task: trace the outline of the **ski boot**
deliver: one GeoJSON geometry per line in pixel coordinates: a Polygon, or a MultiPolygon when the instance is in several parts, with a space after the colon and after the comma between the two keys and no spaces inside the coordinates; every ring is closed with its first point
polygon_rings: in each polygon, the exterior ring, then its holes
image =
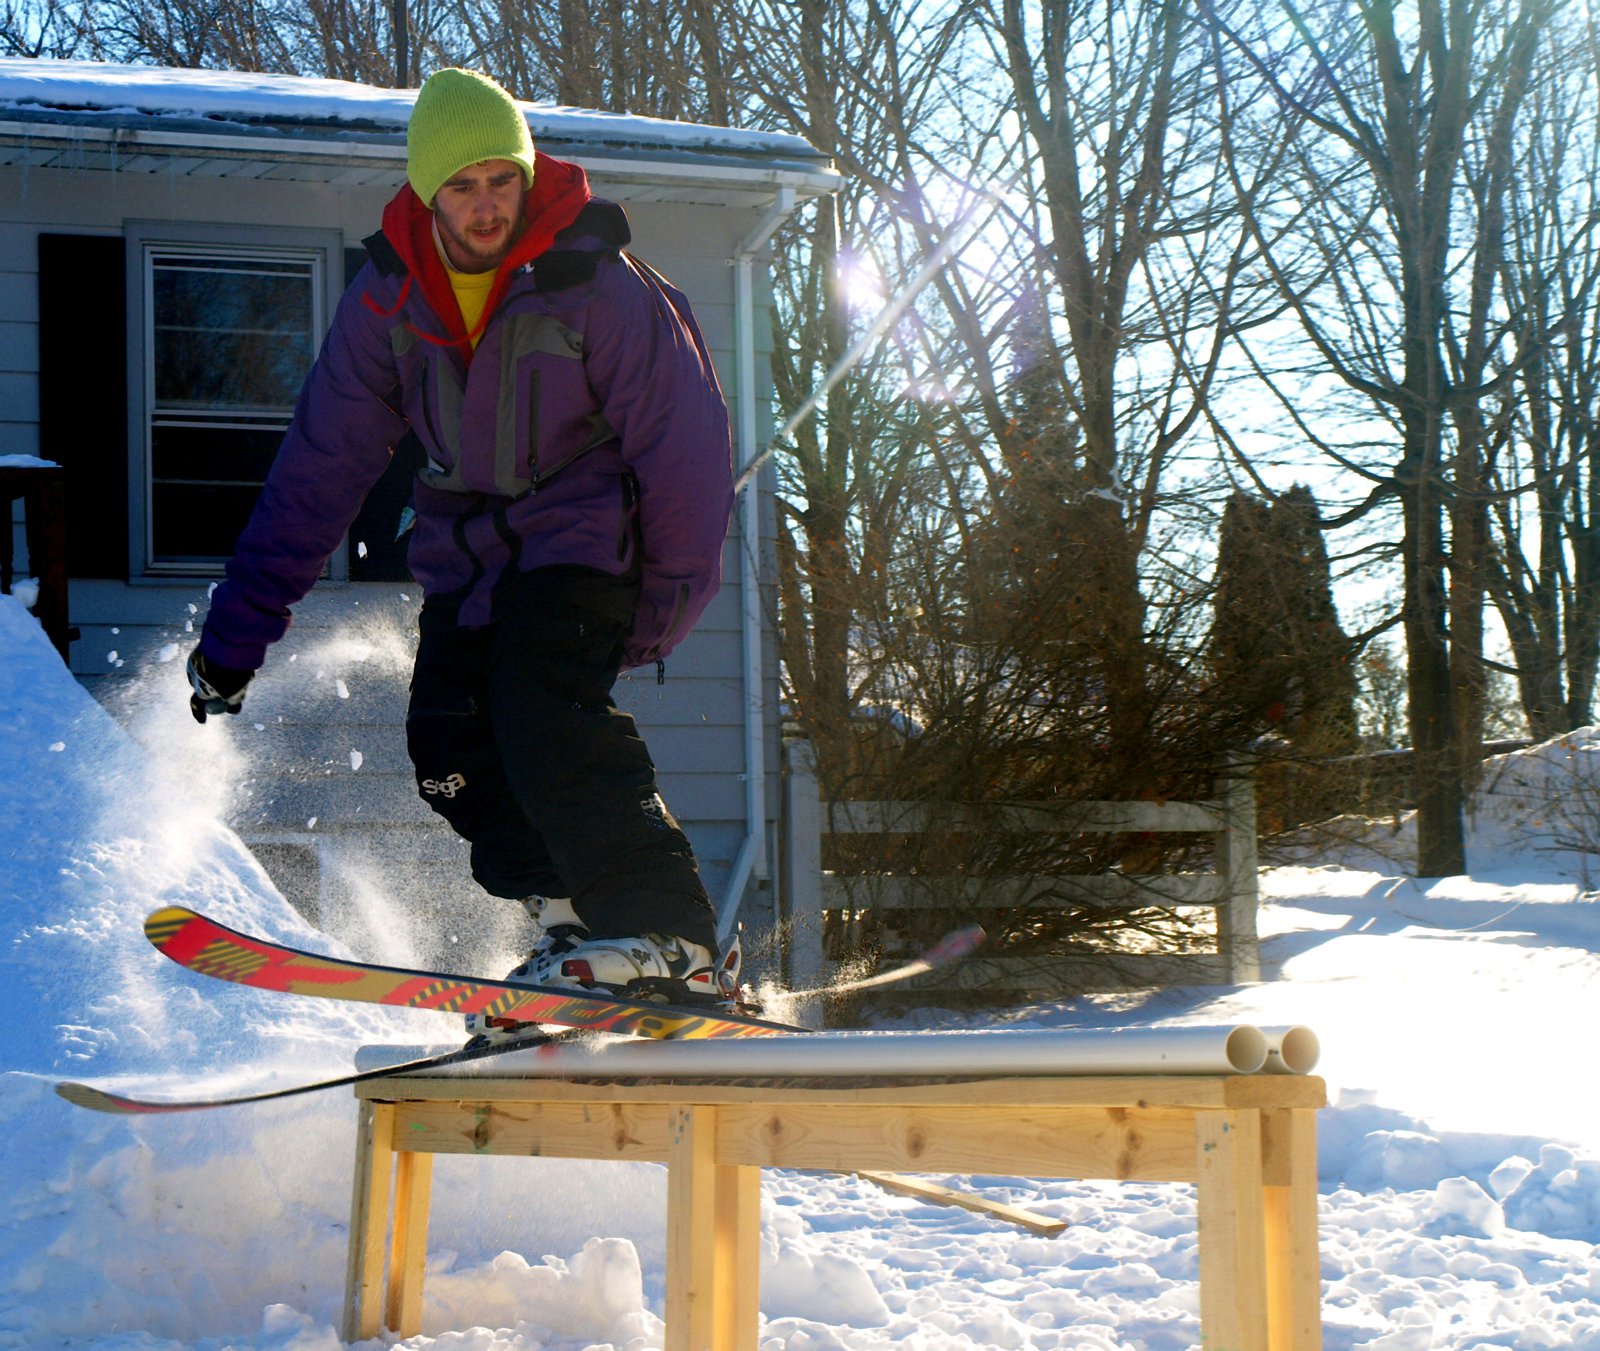
{"type": "MultiPolygon", "coordinates": [[[[503,978],[506,982],[533,984],[539,983],[529,974],[534,965],[544,957],[569,951],[588,934],[588,929],[577,916],[569,898],[548,898],[535,895],[523,898],[522,903],[539,932],[528,957],[503,978]]],[[[470,1045],[521,1039],[537,1041],[538,1023],[477,1013],[463,1015],[470,1045]]]]}
{"type": "MultiPolygon", "coordinates": [[[[636,937],[591,939],[568,899],[531,897],[522,902],[542,931],[528,957],[502,979],[508,982],[560,989],[564,988],[685,1007],[706,1006],[729,1012],[749,1012],[754,1008],[743,1000],[739,982],[743,953],[737,935],[720,956],[705,946],[673,935],[649,934],[636,937]]],[[[526,1036],[539,1025],[505,1017],[465,1014],[468,1033],[477,1041],[499,1041],[526,1036]]]]}

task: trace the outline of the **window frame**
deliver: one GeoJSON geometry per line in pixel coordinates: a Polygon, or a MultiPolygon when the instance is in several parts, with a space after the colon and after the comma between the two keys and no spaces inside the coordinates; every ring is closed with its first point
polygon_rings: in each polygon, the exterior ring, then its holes
{"type": "MultiPolygon", "coordinates": [[[[141,220],[124,223],[127,322],[128,494],[128,580],[135,584],[168,584],[222,576],[221,564],[197,561],[191,565],[155,562],[151,417],[154,392],[153,311],[153,254],[165,251],[189,252],[209,258],[268,261],[289,259],[310,264],[312,272],[312,359],[320,348],[344,288],[344,238],[338,230],[141,220]]],[[[346,581],[349,573],[347,539],[333,554],[323,575],[326,580],[346,581]]]]}

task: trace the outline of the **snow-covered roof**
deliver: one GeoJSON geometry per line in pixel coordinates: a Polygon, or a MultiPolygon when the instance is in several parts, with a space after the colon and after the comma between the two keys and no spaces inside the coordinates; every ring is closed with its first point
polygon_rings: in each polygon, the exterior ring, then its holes
{"type": "MultiPolygon", "coordinates": [[[[404,132],[417,92],[320,78],[28,58],[0,58],[0,164],[169,172],[249,174],[313,181],[397,185],[404,178],[404,132]],[[211,162],[228,160],[225,172],[211,162]]],[[[839,185],[830,160],[799,137],[526,102],[522,105],[540,148],[614,178],[722,191],[714,200],[735,200],[741,191],[790,185],[804,194],[829,192],[839,185]]]]}

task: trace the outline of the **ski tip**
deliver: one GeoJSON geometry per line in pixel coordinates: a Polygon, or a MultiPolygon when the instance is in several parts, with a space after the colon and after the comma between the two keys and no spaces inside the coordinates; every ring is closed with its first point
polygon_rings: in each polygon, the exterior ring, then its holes
{"type": "Polygon", "coordinates": [[[967,955],[980,946],[986,939],[986,932],[981,925],[973,925],[949,933],[924,954],[924,959],[932,966],[955,960],[967,955]]]}
{"type": "Polygon", "coordinates": [[[144,921],[143,928],[145,935],[153,942],[158,942],[168,936],[177,928],[200,917],[195,911],[179,906],[166,906],[151,912],[144,921]]]}
{"type": "Polygon", "coordinates": [[[209,1104],[201,1103],[171,1103],[123,1097],[82,1083],[63,1081],[54,1085],[57,1095],[75,1106],[98,1112],[117,1115],[153,1115],[189,1111],[209,1104]]]}
{"type": "Polygon", "coordinates": [[[124,1110],[113,1097],[103,1091],[81,1083],[66,1081],[55,1084],[55,1091],[58,1096],[73,1105],[95,1111],[111,1113],[120,1113],[124,1110]]]}

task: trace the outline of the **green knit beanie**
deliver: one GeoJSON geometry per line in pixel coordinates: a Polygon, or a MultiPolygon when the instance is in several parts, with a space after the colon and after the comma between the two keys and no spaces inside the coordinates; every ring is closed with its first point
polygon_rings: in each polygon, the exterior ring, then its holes
{"type": "Polygon", "coordinates": [[[463,167],[493,159],[512,160],[522,169],[525,185],[533,184],[535,152],[529,128],[521,110],[506,91],[484,74],[451,67],[434,73],[420,89],[407,127],[408,179],[420,199],[431,207],[438,189],[463,167]]]}

